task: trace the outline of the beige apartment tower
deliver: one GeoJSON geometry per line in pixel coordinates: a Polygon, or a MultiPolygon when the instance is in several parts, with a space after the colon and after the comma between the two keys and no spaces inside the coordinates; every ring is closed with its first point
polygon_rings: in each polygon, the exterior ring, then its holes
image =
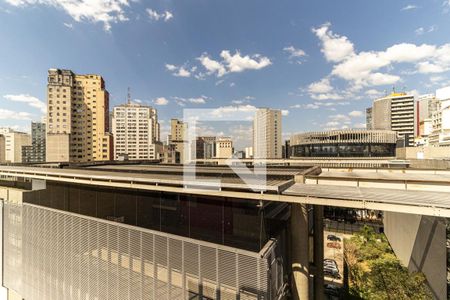
{"type": "Polygon", "coordinates": [[[29,146],[32,144],[31,135],[26,133],[21,132],[17,132],[9,128],[0,128],[0,135],[4,137],[0,139],[0,147],[2,148],[0,151],[0,162],[15,163],[22,163],[22,146],[29,146]]]}
{"type": "Polygon", "coordinates": [[[220,137],[216,139],[216,158],[227,159],[232,157],[233,155],[233,143],[231,138],[229,137],[220,137]]]}
{"type": "Polygon", "coordinates": [[[160,158],[158,149],[161,148],[160,142],[160,126],[158,122],[157,113],[156,109],[149,106],[145,106],[129,102],[126,104],[114,107],[112,117],[112,131],[114,138],[114,159],[118,160],[120,156],[125,156],[132,160],[141,160],[156,159],[160,158]]]}
{"type": "Polygon", "coordinates": [[[282,129],[281,124],[282,114],[281,110],[265,108],[260,108],[256,110],[253,126],[253,157],[259,159],[265,159],[282,158],[282,129]]]}
{"type": "Polygon", "coordinates": [[[184,157],[184,153],[185,145],[187,148],[187,142],[185,139],[185,134],[187,134],[186,129],[187,131],[187,123],[182,122],[181,120],[175,119],[171,119],[171,125],[170,144],[174,145],[176,153],[177,152],[179,152],[180,158],[180,163],[184,163],[185,158],[184,157]]]}
{"type": "Polygon", "coordinates": [[[105,82],[101,76],[92,74],[84,75],[78,75],[69,70],[52,69],[48,70],[47,102],[48,108],[46,134],[47,139],[46,146],[46,162],[83,162],[112,160],[112,137],[109,131],[109,94],[105,87],[105,82]]]}

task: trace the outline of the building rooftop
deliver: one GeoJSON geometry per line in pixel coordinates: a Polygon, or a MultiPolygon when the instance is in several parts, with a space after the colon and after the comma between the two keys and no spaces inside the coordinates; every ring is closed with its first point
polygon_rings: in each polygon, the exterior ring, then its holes
{"type": "Polygon", "coordinates": [[[40,179],[57,182],[117,188],[179,193],[245,199],[249,201],[275,201],[289,203],[299,203],[363,209],[369,209],[446,217],[450,217],[450,171],[401,170],[379,169],[350,172],[328,170],[320,175],[321,169],[317,167],[267,167],[267,182],[253,177],[249,183],[235,173],[233,169],[227,166],[200,166],[194,171],[191,166],[187,168],[186,173],[191,175],[195,174],[197,178],[184,178],[182,165],[103,165],[93,166],[60,168],[11,166],[1,166],[0,175],[3,180],[32,179],[40,179]]]}

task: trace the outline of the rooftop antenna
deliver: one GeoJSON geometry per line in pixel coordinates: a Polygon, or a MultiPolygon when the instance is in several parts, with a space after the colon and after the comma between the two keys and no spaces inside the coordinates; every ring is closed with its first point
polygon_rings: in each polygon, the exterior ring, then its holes
{"type": "Polygon", "coordinates": [[[394,85],[392,89],[393,93],[397,92],[395,91],[395,87],[394,85]]]}
{"type": "Polygon", "coordinates": [[[131,94],[130,87],[128,87],[127,100],[129,105],[130,103],[131,105],[131,94]]]}

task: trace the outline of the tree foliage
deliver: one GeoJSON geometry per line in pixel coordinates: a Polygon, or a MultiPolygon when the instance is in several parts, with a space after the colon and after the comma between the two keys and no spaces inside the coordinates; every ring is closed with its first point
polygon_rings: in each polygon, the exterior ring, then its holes
{"type": "Polygon", "coordinates": [[[345,241],[345,257],[349,272],[349,296],[365,299],[432,299],[431,294],[426,284],[425,276],[421,273],[409,273],[396,257],[384,235],[375,233],[371,227],[364,226],[361,231],[351,238],[345,241]]]}

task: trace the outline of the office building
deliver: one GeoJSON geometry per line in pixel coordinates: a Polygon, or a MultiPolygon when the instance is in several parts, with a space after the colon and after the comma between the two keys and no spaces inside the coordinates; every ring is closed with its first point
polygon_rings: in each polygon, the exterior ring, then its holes
{"type": "Polygon", "coordinates": [[[396,153],[397,133],[393,131],[377,130],[340,130],[304,133],[293,135],[290,140],[291,158],[307,157],[395,157],[396,153]]]}
{"type": "Polygon", "coordinates": [[[94,74],[78,75],[69,70],[51,69],[48,72],[47,99],[48,103],[47,120],[46,158],[47,162],[78,162],[105,161],[112,159],[112,137],[109,131],[109,94],[105,87],[105,83],[102,77],[94,74]]]}
{"type": "Polygon", "coordinates": [[[196,144],[196,158],[199,159],[210,159],[215,157],[216,155],[216,137],[214,136],[199,136],[201,137],[197,137],[196,144]]]}
{"type": "Polygon", "coordinates": [[[216,158],[220,158],[225,159],[230,158],[233,156],[233,152],[234,152],[232,139],[229,137],[218,137],[216,140],[216,158]]]}
{"type": "Polygon", "coordinates": [[[30,134],[25,133],[21,132],[17,132],[9,128],[0,128],[0,133],[4,138],[4,158],[5,162],[10,163],[22,163],[22,146],[31,146],[32,143],[30,134]]]}
{"type": "Polygon", "coordinates": [[[22,147],[22,163],[46,163],[46,153],[45,155],[46,147],[46,139],[45,141],[46,135],[45,131],[46,127],[46,124],[42,122],[32,122],[31,127],[31,138],[32,142],[31,145],[22,147]]]}
{"type": "Polygon", "coordinates": [[[187,123],[182,122],[181,120],[175,119],[171,119],[170,144],[174,145],[174,150],[179,153],[179,155],[180,163],[184,163],[185,157],[185,147],[187,147],[187,141],[185,135],[187,134],[186,129],[187,131],[187,123]]]}
{"type": "Polygon", "coordinates": [[[245,158],[253,158],[253,147],[249,146],[251,147],[245,147],[244,152],[245,150],[245,158]]]}
{"type": "Polygon", "coordinates": [[[372,120],[372,107],[370,107],[366,109],[366,129],[370,130],[370,128],[371,130],[373,125],[372,120]]]}
{"type": "Polygon", "coordinates": [[[282,127],[281,123],[282,115],[281,110],[278,110],[266,108],[260,108],[256,111],[253,123],[253,150],[254,158],[265,158],[269,159],[274,158],[282,158],[282,127]]]}
{"type": "Polygon", "coordinates": [[[120,156],[127,155],[129,160],[138,160],[159,159],[162,151],[158,151],[160,140],[160,126],[158,122],[157,111],[151,107],[129,102],[126,104],[114,107],[112,117],[112,132],[114,139],[114,159],[118,159],[120,156]]]}
{"type": "Polygon", "coordinates": [[[450,88],[446,88],[440,89],[436,91],[436,97],[439,102],[439,109],[432,114],[431,118],[432,128],[432,132],[429,136],[429,145],[435,147],[446,147],[450,146],[450,88]]]}
{"type": "Polygon", "coordinates": [[[410,147],[414,145],[414,139],[417,129],[415,125],[416,124],[415,109],[415,96],[405,93],[393,93],[385,97],[378,99],[373,102],[372,113],[372,125],[374,130],[391,130],[396,132],[404,141],[404,146],[410,147]]]}
{"type": "Polygon", "coordinates": [[[5,136],[1,134],[0,135],[0,164],[1,164],[6,162],[5,151],[6,144],[5,143],[5,136]]]}

